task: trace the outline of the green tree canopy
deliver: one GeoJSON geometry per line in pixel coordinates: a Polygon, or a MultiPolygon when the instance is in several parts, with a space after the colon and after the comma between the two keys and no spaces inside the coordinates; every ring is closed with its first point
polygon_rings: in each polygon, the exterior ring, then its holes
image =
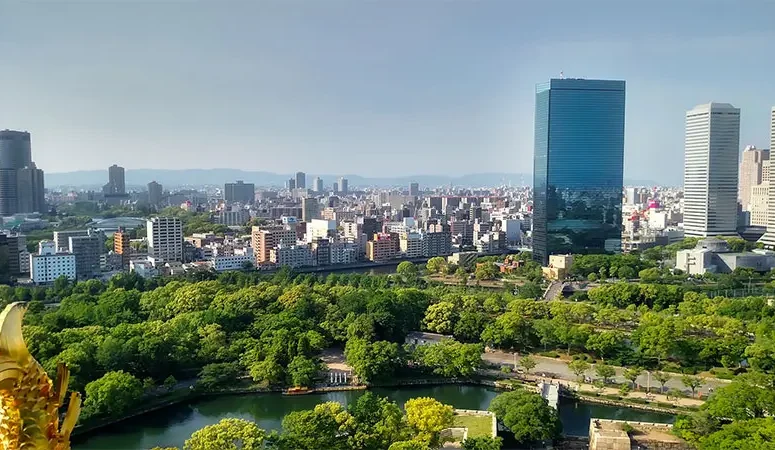
{"type": "Polygon", "coordinates": [[[489,410],[496,414],[503,424],[511,430],[517,441],[524,443],[550,441],[559,437],[563,429],[556,410],[549,406],[546,401],[537,393],[524,390],[517,390],[498,395],[490,404],[489,410]]]}
{"type": "Polygon", "coordinates": [[[86,415],[98,415],[115,416],[123,414],[130,410],[141,402],[143,394],[143,387],[141,382],[131,374],[121,371],[109,372],[100,378],[87,384],[85,389],[86,393],[84,408],[86,415]]]}
{"type": "Polygon", "coordinates": [[[432,398],[422,397],[408,400],[405,405],[406,417],[408,426],[412,429],[415,435],[414,439],[427,445],[432,448],[436,448],[440,443],[440,435],[442,430],[453,425],[453,407],[443,404],[432,398]]]}
{"type": "Polygon", "coordinates": [[[266,433],[253,422],[235,418],[225,418],[216,424],[207,426],[193,433],[189,439],[184,443],[184,450],[259,450],[264,448],[264,441],[266,433]]]}

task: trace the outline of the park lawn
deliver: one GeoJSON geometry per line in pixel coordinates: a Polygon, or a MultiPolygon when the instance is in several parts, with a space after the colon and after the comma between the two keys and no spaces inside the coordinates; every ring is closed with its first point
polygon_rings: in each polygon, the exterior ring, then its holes
{"type": "Polygon", "coordinates": [[[492,431],[492,417],[488,416],[464,415],[454,415],[454,427],[463,427],[468,428],[468,438],[484,436],[490,438],[492,431]]]}

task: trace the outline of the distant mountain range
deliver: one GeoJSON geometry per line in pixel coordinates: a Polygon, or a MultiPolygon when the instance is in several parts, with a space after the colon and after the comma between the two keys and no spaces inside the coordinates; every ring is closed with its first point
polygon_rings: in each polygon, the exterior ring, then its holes
{"type": "MultiPolygon", "coordinates": [[[[188,186],[217,185],[238,180],[254,183],[258,186],[281,186],[294,175],[259,171],[247,171],[236,169],[190,169],[176,170],[154,169],[127,169],[126,174],[126,183],[127,187],[144,186],[151,181],[156,181],[168,188],[188,186]]],[[[325,185],[329,186],[341,176],[347,177],[350,187],[368,186],[375,187],[406,187],[412,182],[418,182],[421,188],[446,186],[487,187],[502,185],[522,186],[532,184],[532,175],[516,173],[493,173],[467,174],[459,176],[431,175],[419,175],[392,177],[365,177],[349,174],[345,175],[315,174],[307,173],[307,187],[311,187],[313,178],[318,177],[322,178],[325,185]]],[[[60,187],[99,188],[107,182],[107,170],[93,170],[56,173],[46,173],[45,181],[47,188],[60,187]]],[[[625,180],[625,184],[631,185],[654,186],[654,181],[638,180],[625,180]]]]}

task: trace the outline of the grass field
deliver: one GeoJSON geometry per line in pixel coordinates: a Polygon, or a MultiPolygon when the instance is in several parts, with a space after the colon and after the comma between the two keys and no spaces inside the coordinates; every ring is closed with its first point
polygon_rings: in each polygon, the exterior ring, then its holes
{"type": "Polygon", "coordinates": [[[492,418],[488,416],[462,415],[454,415],[454,427],[463,427],[468,428],[468,437],[491,436],[492,430],[492,418]]]}

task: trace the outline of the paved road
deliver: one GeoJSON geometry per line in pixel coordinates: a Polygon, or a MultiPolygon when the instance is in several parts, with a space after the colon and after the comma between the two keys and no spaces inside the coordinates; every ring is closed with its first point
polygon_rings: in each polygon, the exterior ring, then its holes
{"type": "MultiPolygon", "coordinates": [[[[566,362],[561,360],[537,356],[533,356],[537,364],[536,368],[532,370],[532,373],[539,374],[544,373],[548,376],[573,381],[577,381],[577,377],[567,366],[566,362]]],[[[514,354],[504,352],[497,351],[483,354],[483,359],[488,362],[504,365],[503,364],[513,365],[515,360],[514,354]]],[[[710,389],[714,389],[726,385],[729,381],[716,379],[706,379],[705,384],[698,391],[704,394],[708,393],[710,389]]],[[[678,389],[686,393],[691,393],[690,389],[686,388],[680,380],[680,375],[677,374],[666,383],[665,388],[669,389],[673,388],[678,389]]],[[[649,385],[649,376],[645,373],[635,381],[640,385],[645,387],[649,385]]],[[[615,380],[620,383],[627,381],[622,376],[623,369],[619,367],[616,368],[617,376],[615,380]]],[[[650,386],[658,390],[661,386],[652,376],[650,386]]],[[[593,378],[598,378],[594,373],[594,369],[590,369],[586,375],[593,378]]],[[[518,362],[520,358],[519,356],[515,359],[518,362]]]]}

